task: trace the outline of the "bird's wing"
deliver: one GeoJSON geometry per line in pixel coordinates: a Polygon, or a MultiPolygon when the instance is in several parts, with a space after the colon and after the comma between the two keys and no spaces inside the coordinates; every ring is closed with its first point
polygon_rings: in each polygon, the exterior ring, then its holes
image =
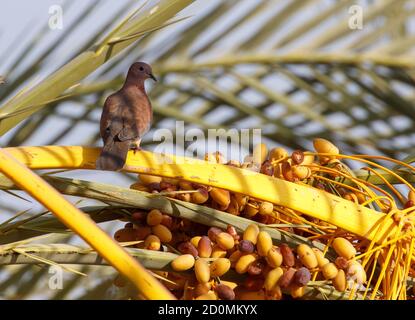
{"type": "Polygon", "coordinates": [[[130,102],[127,107],[122,109],[123,129],[118,133],[118,137],[121,141],[130,140],[135,140],[141,137],[149,130],[151,123],[151,106],[147,96],[138,91],[128,91],[126,99],[130,102]]]}
{"type": "Polygon", "coordinates": [[[122,117],[123,121],[123,126],[118,135],[119,140],[124,141],[129,140],[133,140],[139,137],[139,130],[138,132],[136,121],[134,121],[134,117],[132,117],[131,112],[128,111],[128,108],[126,112],[125,110],[122,117]]]}
{"type": "Polygon", "coordinates": [[[104,109],[101,117],[100,128],[101,137],[103,138],[104,144],[108,141],[114,139],[120,132],[123,128],[123,124],[122,113],[124,101],[116,94],[113,94],[107,98],[104,105],[104,109]]]}

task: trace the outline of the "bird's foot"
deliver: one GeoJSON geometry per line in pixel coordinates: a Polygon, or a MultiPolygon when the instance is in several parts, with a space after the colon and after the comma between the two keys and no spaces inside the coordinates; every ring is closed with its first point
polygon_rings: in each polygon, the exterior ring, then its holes
{"type": "Polygon", "coordinates": [[[137,152],[142,150],[142,148],[138,146],[133,147],[131,148],[133,151],[134,155],[136,155],[136,151],[137,152]]]}
{"type": "Polygon", "coordinates": [[[138,139],[134,141],[130,144],[130,149],[132,150],[135,156],[137,151],[141,151],[140,142],[141,144],[141,139],[138,139]]]}

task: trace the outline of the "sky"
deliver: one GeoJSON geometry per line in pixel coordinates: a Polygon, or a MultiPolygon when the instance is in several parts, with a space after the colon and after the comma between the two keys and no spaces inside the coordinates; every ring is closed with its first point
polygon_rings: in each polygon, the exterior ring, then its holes
{"type": "MultiPolygon", "coordinates": [[[[14,57],[20,55],[27,42],[31,40],[40,31],[46,35],[43,42],[35,46],[29,55],[35,57],[44,49],[45,45],[56,40],[64,39],[65,32],[78,13],[83,11],[93,1],[76,0],[72,1],[42,0],[33,1],[27,0],[16,0],[14,1],[2,1],[0,12],[0,56],[5,57],[0,63],[0,74],[7,74],[14,57]],[[63,30],[46,28],[50,18],[49,8],[60,4],[63,8],[63,30]],[[70,3],[69,9],[66,4],[70,3]]],[[[98,29],[106,17],[113,17],[113,12],[120,9],[129,3],[133,4],[132,8],[136,8],[144,1],[122,1],[100,0],[100,4],[95,8],[93,13],[81,27],[73,32],[69,38],[65,38],[62,46],[55,52],[49,61],[49,65],[42,67],[32,81],[35,83],[48,75],[59,67],[72,55],[86,37],[85,29],[89,29],[87,34],[92,34],[94,29],[98,29]]],[[[22,210],[31,209],[31,213],[43,212],[43,208],[37,201],[22,192],[15,192],[32,202],[25,202],[18,199],[1,191],[0,198],[0,204],[7,204],[8,210],[2,210],[4,220],[22,210]]],[[[118,173],[107,172],[99,174],[95,171],[78,170],[59,175],[128,187],[132,182],[118,173]]],[[[28,145],[43,145],[45,138],[54,134],[56,126],[66,126],[65,119],[51,118],[24,143],[28,145]]],[[[84,136],[97,129],[97,124],[93,126],[89,123],[80,124],[79,130],[75,130],[59,141],[59,145],[78,145],[84,140],[84,136]]],[[[83,109],[74,103],[67,103],[60,107],[60,112],[75,115],[83,109]]],[[[115,221],[99,225],[111,234],[124,223],[115,221]]],[[[192,5],[181,12],[180,16],[187,16],[196,15],[201,2],[192,5]]],[[[16,130],[12,130],[0,138],[0,144],[7,142],[16,130]]],[[[82,207],[98,203],[94,201],[83,200],[82,207]]],[[[64,196],[74,203],[78,202],[78,197],[64,196]]],[[[78,238],[74,238],[71,243],[78,244],[84,242],[78,238]]],[[[249,8],[249,4],[246,0],[245,5],[237,9],[242,10],[249,8]]],[[[98,108],[95,113],[95,119],[98,120],[100,115],[98,108]]],[[[158,1],[149,1],[147,5],[149,7],[158,1]]],[[[122,16],[132,10],[124,10],[122,16]]],[[[18,65],[17,68],[24,68],[24,65],[18,65]]],[[[209,8],[205,1],[204,8],[209,8]]],[[[211,4],[219,1],[215,0],[211,4]]]]}
{"type": "MultiPolygon", "coordinates": [[[[42,43],[34,47],[32,56],[36,57],[38,53],[42,51],[45,45],[53,41],[63,39],[67,28],[78,14],[94,2],[93,1],[75,0],[71,1],[49,0],[18,0],[14,1],[2,1],[0,15],[0,57],[4,52],[9,52],[12,46],[13,50],[11,55],[3,54],[4,58],[0,63],[0,74],[7,74],[13,57],[19,55],[26,42],[30,40],[41,30],[46,36],[42,43]],[[63,26],[62,30],[46,28],[51,16],[49,9],[57,4],[63,7],[63,26]]],[[[123,11],[120,17],[140,6],[144,1],[133,1],[121,0],[117,1],[105,0],[100,0],[99,5],[95,7],[91,16],[77,29],[69,37],[64,39],[63,44],[53,55],[49,60],[49,65],[44,66],[37,74],[33,82],[39,81],[61,66],[85,40],[87,35],[84,30],[88,29],[88,34],[92,34],[96,30],[115,12],[130,4],[130,8],[123,11]]],[[[111,183],[115,181],[119,184],[128,187],[131,182],[119,174],[109,172],[98,175],[90,171],[77,171],[67,175],[67,176],[93,180],[101,182],[111,183]]],[[[66,126],[65,119],[54,118],[47,121],[26,143],[30,145],[44,145],[44,138],[50,136],[56,126],[66,126]]],[[[80,123],[79,130],[75,130],[60,141],[60,145],[79,145],[90,132],[97,130],[97,125],[91,128],[91,123],[80,123]]],[[[14,212],[32,207],[34,212],[39,211],[42,207],[35,202],[29,204],[18,201],[9,195],[1,194],[0,201],[9,203],[14,212]]],[[[83,110],[75,104],[63,104],[62,112],[74,115],[83,110]]],[[[0,144],[5,142],[14,134],[14,130],[12,130],[0,138],[0,144]]],[[[158,1],[151,0],[147,3],[146,7],[150,7],[158,1]]],[[[99,109],[94,118],[99,119],[99,109]]],[[[77,198],[69,197],[73,202],[77,198]]],[[[24,68],[20,65],[16,68],[24,68]]]]}
{"type": "MultiPolygon", "coordinates": [[[[88,29],[88,35],[99,28],[101,24],[105,22],[105,17],[109,17],[116,11],[128,4],[132,4],[135,9],[144,1],[133,1],[121,0],[117,1],[105,0],[100,0],[91,17],[68,37],[64,39],[68,27],[78,13],[91,4],[93,0],[75,0],[71,1],[51,0],[3,0],[1,4],[0,19],[0,74],[4,74],[10,71],[10,64],[14,57],[20,53],[27,41],[31,39],[41,30],[46,36],[43,42],[35,46],[29,54],[34,57],[44,48],[44,44],[56,40],[62,39],[63,43],[48,61],[48,65],[42,67],[33,81],[38,81],[54,71],[66,61],[80,45],[87,34],[84,30],[88,29]],[[63,30],[54,30],[49,28],[43,29],[48,23],[51,15],[49,9],[56,5],[61,5],[63,9],[63,30]]],[[[273,11],[269,11],[247,23],[246,27],[238,29],[228,37],[219,40],[215,51],[226,51],[234,45],[232,39],[240,40],[250,36],[273,11]]],[[[195,47],[205,39],[211,37],[227,26],[243,12],[249,10],[259,0],[241,0],[232,16],[218,21],[216,27],[202,33],[196,42],[195,47]]],[[[25,143],[32,145],[38,145],[43,144],[43,137],[54,134],[51,129],[55,126],[66,126],[65,119],[52,118],[25,143]]],[[[97,128],[89,123],[79,123],[79,130],[73,131],[60,140],[60,144],[75,145],[80,144],[84,136],[97,128]]],[[[221,0],[212,0],[208,1],[197,1],[181,12],[181,16],[198,16],[207,10],[211,4],[215,4],[221,0]]],[[[125,186],[128,181],[121,179],[118,174],[92,175],[87,172],[77,173],[80,178],[93,178],[103,182],[111,182],[116,181],[125,186]]],[[[296,16],[281,27],[281,30],[288,30],[300,20],[306,20],[321,8],[310,6],[300,16],[296,16]]],[[[75,114],[83,110],[79,105],[73,103],[62,105],[62,113],[75,114]]],[[[206,120],[214,121],[214,117],[225,117],[232,113],[231,108],[225,109],[207,115],[206,120]]],[[[280,90],[289,87],[289,83],[273,77],[267,80],[280,90]]],[[[244,99],[255,105],[258,98],[253,92],[248,89],[244,99]]],[[[289,0],[269,0],[270,7],[281,8],[289,0]]],[[[305,43],[312,40],[318,29],[300,39],[305,43]]],[[[286,120],[295,123],[302,120],[302,115],[297,114],[286,120]]],[[[8,134],[0,138],[0,145],[8,140],[14,133],[12,129],[8,134]]],[[[341,125],[343,120],[339,115],[329,120],[341,125]]],[[[279,32],[269,40],[274,41],[283,36],[287,32],[279,32]]],[[[279,116],[275,109],[271,108],[268,116],[279,116]]],[[[326,0],[318,3],[326,5],[332,4],[334,0],[326,0]]],[[[165,119],[164,123],[167,127],[174,122],[165,119]]],[[[225,80],[219,84],[227,87],[230,82],[225,80]]],[[[152,0],[147,3],[148,8],[158,1],[152,0]]],[[[307,96],[296,95],[295,98],[305,100],[307,96]]],[[[99,109],[94,113],[95,119],[99,119],[99,109]]],[[[346,39],[344,43],[336,44],[339,46],[346,45],[350,39],[346,39]]],[[[305,126],[297,130],[314,130],[305,126]]],[[[360,0],[355,3],[377,2],[360,0]]],[[[25,67],[22,63],[15,68],[19,69],[25,67]]],[[[399,120],[399,126],[403,127],[405,123],[399,120]]],[[[327,27],[328,23],[321,26],[322,30],[327,27]]],[[[379,130],[382,130],[382,123],[379,123],[379,130]]],[[[267,47],[267,42],[262,46],[267,47]]],[[[188,107],[192,107],[191,103],[188,107]]]]}
{"type": "MultiPolygon", "coordinates": [[[[132,8],[136,8],[144,1],[110,0],[100,0],[99,5],[95,7],[92,15],[67,38],[65,36],[67,29],[78,13],[92,4],[93,0],[74,0],[70,1],[54,0],[3,0],[1,4],[0,19],[0,74],[6,74],[10,71],[10,65],[14,57],[20,54],[26,43],[41,30],[47,36],[42,43],[37,44],[29,54],[34,57],[44,49],[44,45],[52,41],[57,40],[63,43],[48,61],[48,65],[42,67],[37,73],[33,82],[39,81],[58,68],[75,52],[87,35],[98,29],[112,14],[130,3],[132,8]],[[49,9],[57,5],[63,6],[63,30],[43,29],[48,23],[51,16],[49,9]]],[[[274,11],[270,10],[248,22],[244,28],[239,28],[229,36],[219,40],[212,52],[225,52],[234,45],[235,38],[239,41],[250,36],[274,11]]],[[[250,9],[259,0],[240,0],[240,4],[231,15],[217,21],[216,28],[210,28],[199,36],[194,45],[195,49],[206,39],[213,37],[240,15],[250,9]]],[[[44,138],[57,133],[54,127],[69,125],[65,119],[55,117],[50,119],[25,142],[29,145],[39,145],[44,144],[44,138]]],[[[84,136],[96,130],[96,126],[88,122],[77,124],[77,128],[60,140],[58,144],[67,145],[77,145],[82,143],[84,136]]],[[[299,20],[306,20],[321,8],[310,6],[281,27],[281,30],[286,32],[279,32],[260,48],[264,47],[284,36],[299,20]]],[[[83,171],[75,173],[78,178],[91,179],[102,182],[116,182],[124,186],[128,186],[129,181],[114,173],[98,174],[83,171]]],[[[181,16],[198,16],[208,11],[209,7],[221,0],[208,1],[197,1],[182,11],[181,16]]],[[[74,103],[64,104],[60,108],[61,113],[74,114],[82,112],[82,107],[74,103]]],[[[224,108],[208,115],[205,120],[214,121],[215,117],[227,117],[234,111],[230,108],[224,108]]],[[[289,87],[289,82],[283,81],[277,77],[270,77],[267,81],[282,91],[289,87]]],[[[241,97],[253,105],[258,104],[258,97],[253,90],[246,90],[246,94],[241,97]]],[[[290,0],[269,0],[270,7],[278,9],[283,7],[290,0]]],[[[313,32],[301,38],[301,42],[308,43],[320,31],[317,27],[313,32]]],[[[301,122],[304,116],[297,114],[287,118],[287,124],[301,122]]],[[[14,134],[12,129],[9,133],[0,138],[0,145],[5,142],[14,134]]],[[[278,117],[278,109],[270,108],[266,116],[278,117]]],[[[343,120],[339,115],[329,120],[341,125],[343,120]]],[[[310,97],[303,95],[294,95],[300,102],[310,97]]],[[[331,0],[326,0],[318,3],[328,6],[334,2],[331,0]]],[[[302,126],[297,130],[314,130],[312,126],[302,126]]],[[[165,119],[162,124],[168,127],[175,123],[165,119]]],[[[219,84],[226,87],[231,83],[225,79],[219,84]]],[[[94,119],[98,120],[100,115],[98,108],[94,114],[94,119]]],[[[158,1],[152,0],[147,3],[148,8],[158,1]]],[[[350,39],[346,39],[344,43],[336,44],[339,46],[346,45],[350,39]]],[[[323,29],[330,25],[329,21],[319,28],[323,29]]],[[[15,68],[25,68],[22,63],[15,68]]],[[[356,1],[356,3],[365,3],[369,1],[356,1]]],[[[130,10],[124,10],[122,16],[130,10]]],[[[400,126],[404,126],[404,122],[400,121],[400,126]]],[[[193,108],[190,103],[188,107],[193,108]]]]}

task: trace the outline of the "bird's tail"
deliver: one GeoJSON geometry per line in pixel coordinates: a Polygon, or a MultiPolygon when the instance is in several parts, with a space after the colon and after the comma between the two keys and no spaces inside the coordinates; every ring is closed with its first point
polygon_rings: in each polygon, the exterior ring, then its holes
{"type": "Polygon", "coordinates": [[[114,141],[105,145],[104,146],[99,157],[96,162],[96,168],[100,170],[118,171],[122,169],[125,163],[127,155],[130,145],[130,140],[126,141],[114,141]]]}

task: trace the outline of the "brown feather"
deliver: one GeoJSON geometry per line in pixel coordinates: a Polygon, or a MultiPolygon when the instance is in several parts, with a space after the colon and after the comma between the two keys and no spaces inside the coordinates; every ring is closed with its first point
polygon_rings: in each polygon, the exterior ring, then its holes
{"type": "Polygon", "coordinates": [[[100,123],[100,134],[103,140],[104,144],[101,154],[96,163],[97,169],[106,170],[120,170],[124,166],[128,149],[132,146],[137,147],[142,137],[150,128],[152,120],[152,111],[151,104],[144,89],[144,81],[148,78],[151,73],[151,69],[148,65],[141,63],[135,63],[130,69],[123,87],[118,91],[107,98],[104,105],[100,123]]]}

